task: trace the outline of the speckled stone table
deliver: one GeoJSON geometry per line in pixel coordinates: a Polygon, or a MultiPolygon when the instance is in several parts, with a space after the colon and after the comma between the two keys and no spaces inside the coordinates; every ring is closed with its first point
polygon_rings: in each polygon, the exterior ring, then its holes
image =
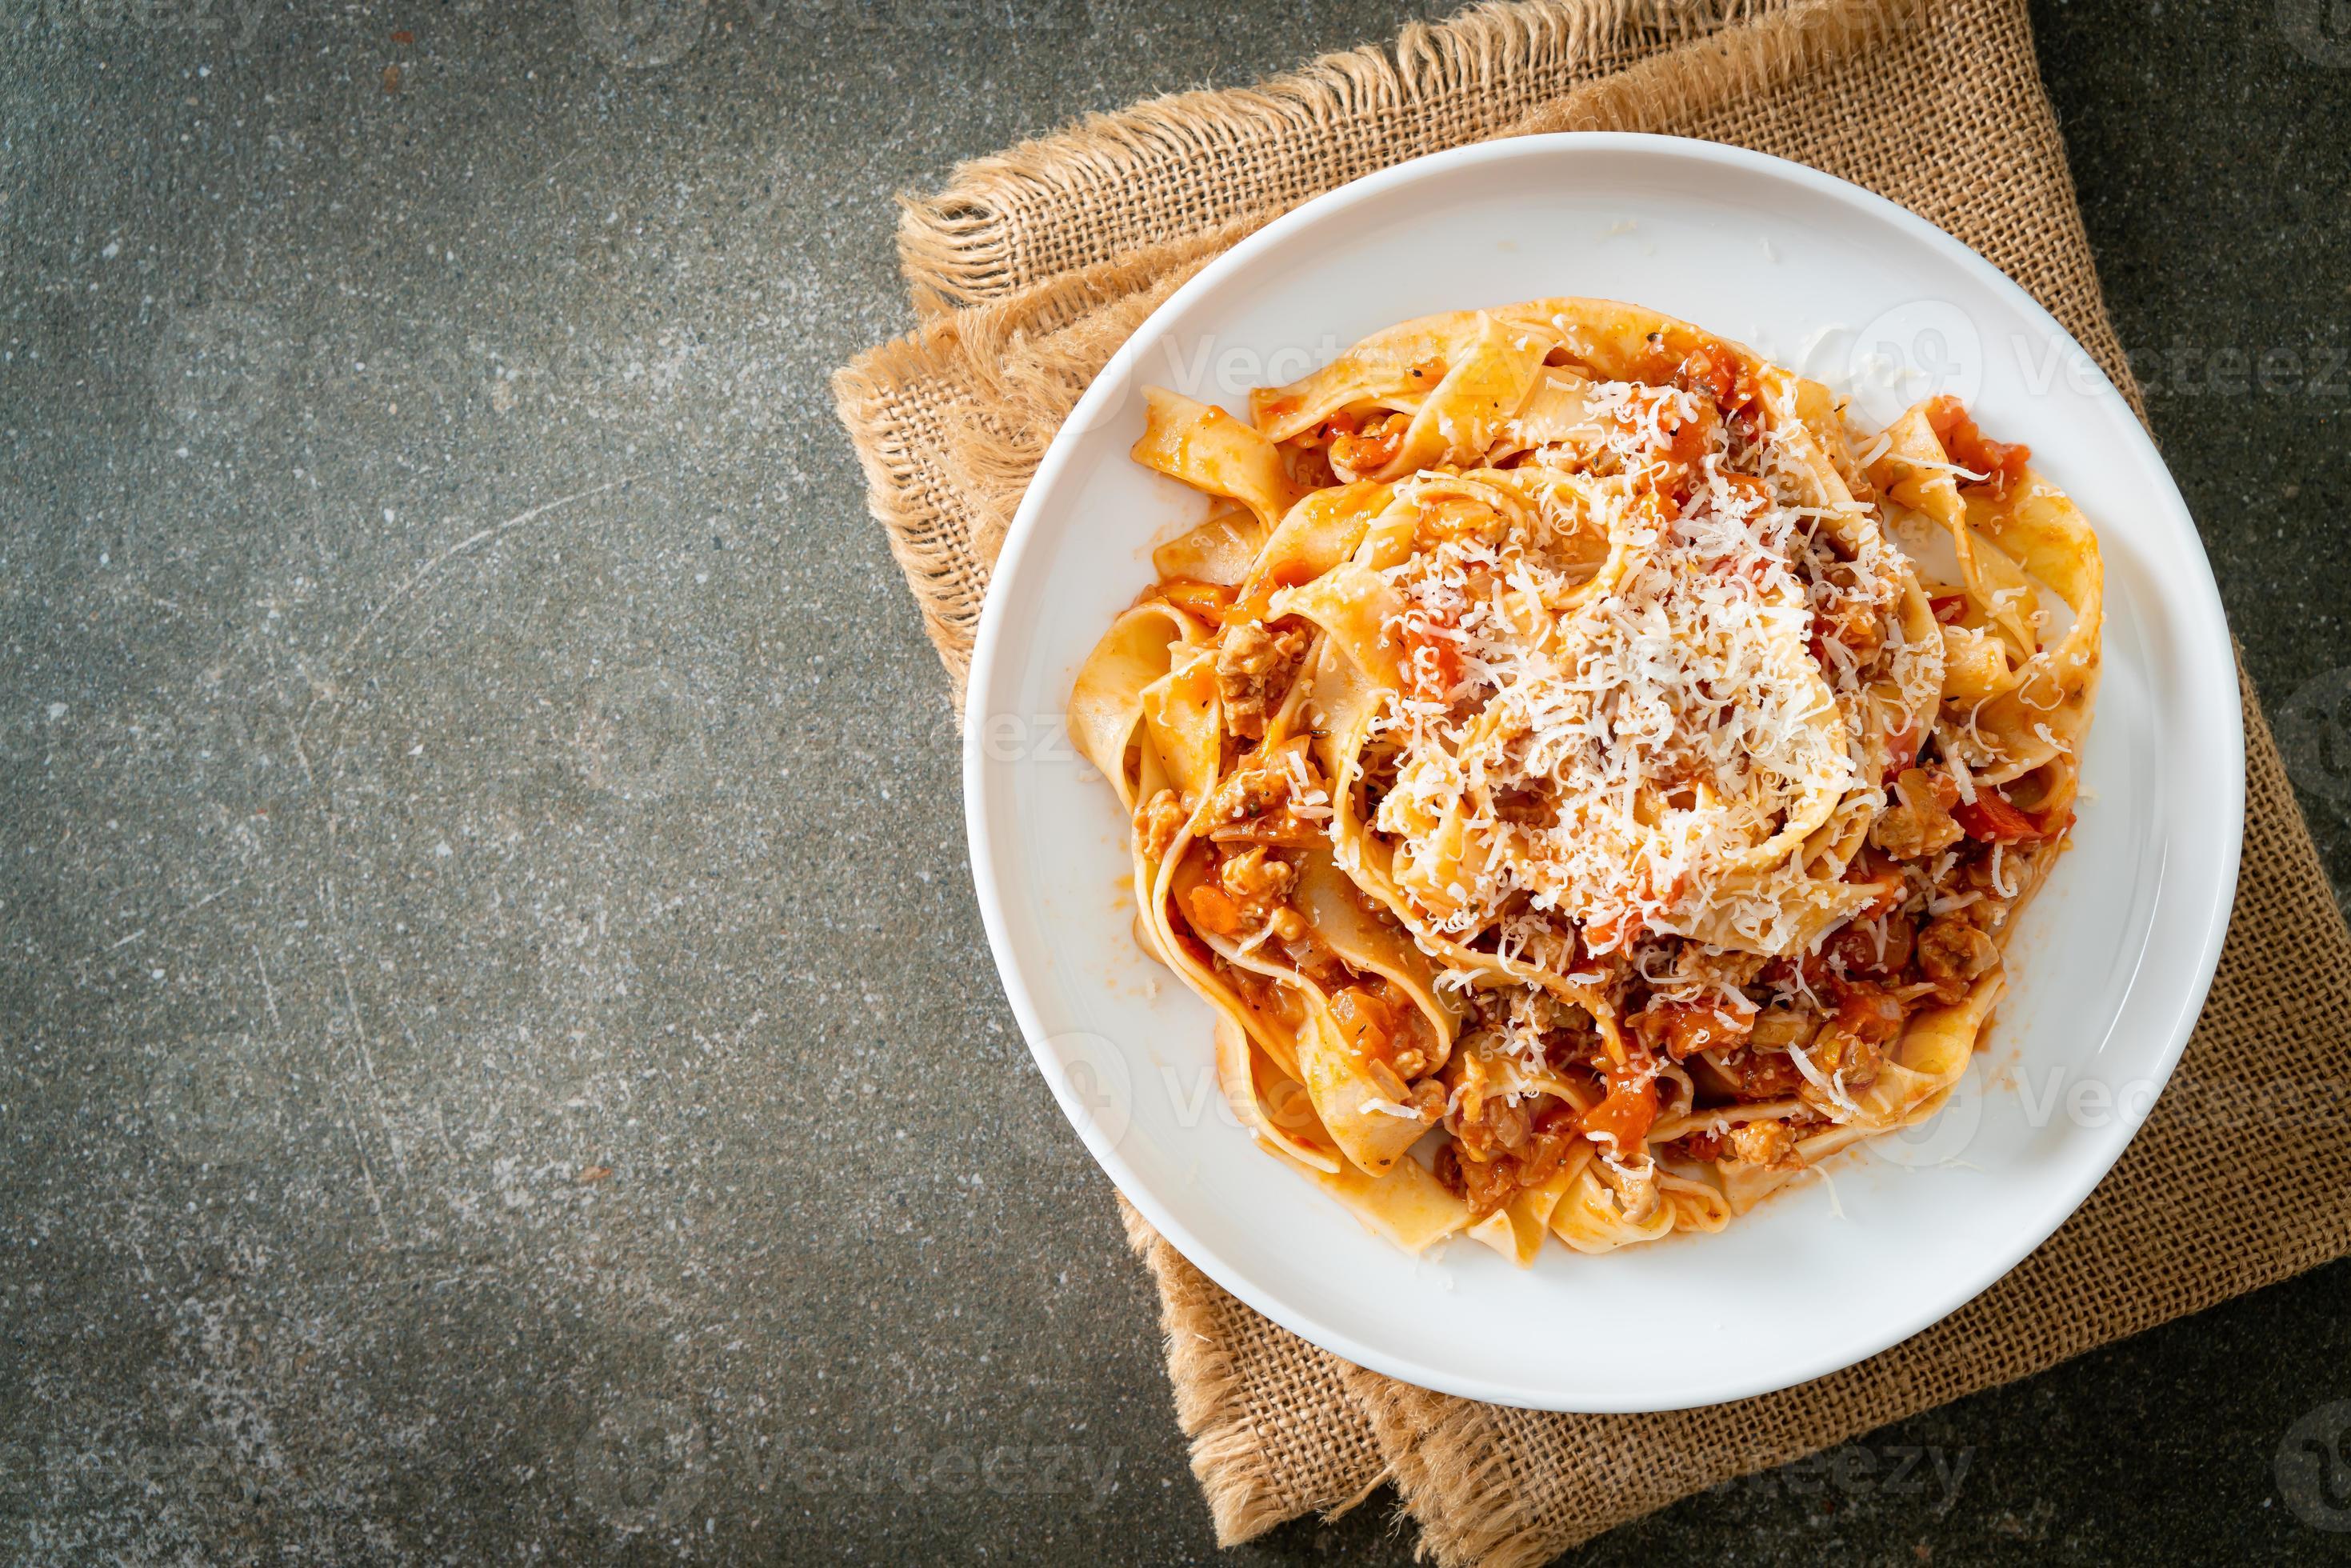
{"type": "MultiPolygon", "coordinates": [[[[828,371],[909,321],[892,265],[892,192],[1069,116],[1389,33],[1414,6],[1351,0],[1233,18],[1115,0],[1020,7],[776,0],[402,5],[0,0],[0,1559],[35,1563],[1205,1559],[1214,1552],[1159,1369],[1153,1304],[1098,1178],[1028,1064],[986,958],[964,862],[947,698],[828,408],[828,371]]],[[[2036,6],[2043,52],[2115,310],[2339,888],[2351,879],[2351,488],[2344,440],[2351,397],[2351,39],[2322,0],[2211,8],[2120,1],[2036,6]]],[[[2283,1484],[2280,1456],[2334,1437],[2351,1382],[2344,1265],[1681,1506],[1592,1545],[1588,1560],[1975,1561],[2022,1546],[2048,1560],[2339,1553],[2351,1492],[2283,1484]]],[[[1293,1524],[1238,1557],[1408,1559],[1379,1500],[1336,1525],[1293,1524]]]]}

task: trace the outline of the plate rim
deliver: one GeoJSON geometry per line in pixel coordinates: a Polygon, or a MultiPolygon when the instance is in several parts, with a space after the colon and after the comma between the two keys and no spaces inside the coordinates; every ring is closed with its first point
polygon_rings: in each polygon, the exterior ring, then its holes
{"type": "MultiPolygon", "coordinates": [[[[1006,629],[1005,594],[984,594],[960,727],[967,849],[990,956],[1030,1053],[1062,1113],[1113,1185],[1188,1262],[1262,1316],[1329,1353],[1415,1386],[1514,1407],[1596,1415],[1700,1408],[1792,1387],[1859,1364],[1942,1322],[2009,1274],[2076,1212],[2135,1141],[2144,1119],[2094,1160],[2094,1170],[2045,1201],[2032,1222],[1991,1251],[1992,1263],[1963,1289],[1856,1335],[1834,1353],[1726,1385],[1708,1400],[1660,1403],[1637,1397],[1562,1400],[1561,1396],[1462,1377],[1359,1341],[1261,1290],[1158,1200],[1092,1120],[1076,1116],[1056,1087],[1059,1060],[1048,1052],[1040,1010],[1013,955],[1004,897],[987,830],[988,755],[981,738],[1006,629]]],[[[1888,225],[1970,272],[2057,343],[2095,363],[2071,333],[2022,286],[1967,244],[1885,196],[1804,164],[1720,142],[1636,132],[1558,132],[1470,143],[1394,164],[1307,200],[1242,239],[1179,287],[1137,326],[1066,416],[1023,495],[989,576],[990,589],[1019,575],[1037,536],[1039,517],[1106,401],[1123,392],[1128,377],[1112,372],[1133,346],[1165,336],[1163,325],[1303,228],[1392,189],[1477,163],[1612,152],[1698,160],[1799,185],[1888,225]]],[[[2243,711],[2231,633],[2203,539],[2150,431],[2104,373],[2095,401],[2122,412],[2122,436],[2170,503],[2155,523],[2179,529],[2199,570],[2174,601],[2195,612],[2189,668],[2220,653],[2229,672],[2213,681],[2231,727],[2223,778],[2226,831],[2213,905],[2194,914],[2194,975],[2150,1075],[2159,1100],[2207,1002],[2227,934],[2241,871],[2246,781],[2243,711]]],[[[2117,1016],[2137,985],[2136,977],[2115,1005],[2117,1016]]]]}

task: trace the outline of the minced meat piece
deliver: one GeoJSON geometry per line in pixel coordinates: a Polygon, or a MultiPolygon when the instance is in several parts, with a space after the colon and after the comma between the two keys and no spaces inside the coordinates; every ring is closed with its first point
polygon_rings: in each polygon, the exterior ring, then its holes
{"type": "Polygon", "coordinates": [[[1915,860],[1939,853],[1959,841],[1965,834],[1949,810],[1959,800],[1956,784],[1943,772],[1913,768],[1901,773],[1896,786],[1899,802],[1881,814],[1871,829],[1870,842],[1895,860],[1915,860]]]}
{"type": "Polygon", "coordinates": [[[1216,664],[1226,727],[1235,735],[1252,739],[1263,737],[1270,710],[1288,686],[1293,667],[1305,650],[1307,638],[1296,630],[1271,634],[1259,622],[1240,621],[1228,626],[1220,638],[1216,664]]]}

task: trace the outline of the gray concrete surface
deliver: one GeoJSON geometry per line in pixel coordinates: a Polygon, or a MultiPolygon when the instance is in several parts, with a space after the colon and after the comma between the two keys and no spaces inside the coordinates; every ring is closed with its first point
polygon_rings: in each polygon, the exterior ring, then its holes
{"type": "MultiPolygon", "coordinates": [[[[908,322],[891,260],[892,192],[1069,115],[1388,32],[1414,5],[1348,0],[1233,17],[1111,0],[1021,7],[784,0],[290,5],[280,0],[0,0],[0,1561],[43,1563],[1206,1560],[1214,1548],[1173,1424],[1146,1286],[1122,1249],[1107,1192],[1028,1065],[984,953],[965,867],[945,685],[873,526],[825,392],[831,367],[908,322]]],[[[2351,342],[2351,44],[2318,0],[2215,10],[2120,1],[2035,6],[2047,65],[2124,338],[2163,363],[2153,405],[2339,885],[2351,875],[2345,430],[2351,342]]],[[[1721,1490],[1593,1544],[1583,1560],[1977,1561],[2021,1546],[2053,1560],[2329,1554],[2351,1492],[2294,1494],[2278,1464],[2351,1390],[2342,1265],[1870,1437],[1833,1462],[1721,1490]],[[1900,1484],[1906,1454],[1954,1480],[1900,1484]]],[[[1286,1528],[1242,1560],[1407,1559],[1383,1498],[1342,1522],[1286,1528]]]]}

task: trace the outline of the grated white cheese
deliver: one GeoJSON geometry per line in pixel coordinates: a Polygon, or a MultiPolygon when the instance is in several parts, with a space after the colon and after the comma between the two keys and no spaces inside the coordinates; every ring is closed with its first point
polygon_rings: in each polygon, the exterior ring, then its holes
{"type": "Polygon", "coordinates": [[[1842,1083],[1842,1071],[1834,1081],[1813,1061],[1805,1047],[1791,1044],[1786,1053],[1806,1081],[1830,1101],[1834,1107],[1847,1115],[1858,1114],[1859,1107],[1846,1093],[1842,1083]]]}
{"type": "Polygon", "coordinates": [[[1956,463],[1930,459],[1906,455],[1900,461],[1907,467],[1925,472],[1943,472],[1970,482],[1982,482],[1990,477],[1989,473],[1970,470],[1956,463]]]}
{"type": "MultiPolygon", "coordinates": [[[[1604,476],[1585,477],[1583,494],[1625,568],[1608,593],[1579,595],[1592,575],[1590,537],[1510,526],[1439,531],[1386,572],[1405,604],[1385,630],[1404,656],[1414,694],[1388,703],[1372,734],[1401,753],[1373,825],[1410,846],[1432,841],[1437,824],[1461,823],[1468,846],[1423,885],[1434,925],[1456,938],[1491,926],[1517,899],[1577,918],[1593,952],[1608,952],[1641,930],[1679,935],[1727,926],[1750,952],[1788,952],[1803,936],[1815,891],[1793,852],[1759,868],[1753,858],[1802,812],[1810,824],[1841,799],[1879,796],[1851,714],[1876,664],[1905,649],[1894,607],[1900,574],[1893,547],[1869,528],[1855,559],[1843,561],[1817,536],[1824,508],[1802,504],[1800,472],[1775,434],[1753,441],[1715,422],[1677,512],[1655,486],[1669,471],[1676,432],[1711,413],[1694,392],[1628,382],[1602,382],[1585,394],[1604,432],[1604,476]],[[1865,619],[1890,632],[1865,659],[1834,635],[1821,638],[1825,672],[1811,653],[1819,617],[1865,619]],[[1503,820],[1499,797],[1543,801],[1550,821],[1503,820]]],[[[1421,475],[1397,487],[1407,501],[1468,483],[1454,475],[1421,475]]]]}

